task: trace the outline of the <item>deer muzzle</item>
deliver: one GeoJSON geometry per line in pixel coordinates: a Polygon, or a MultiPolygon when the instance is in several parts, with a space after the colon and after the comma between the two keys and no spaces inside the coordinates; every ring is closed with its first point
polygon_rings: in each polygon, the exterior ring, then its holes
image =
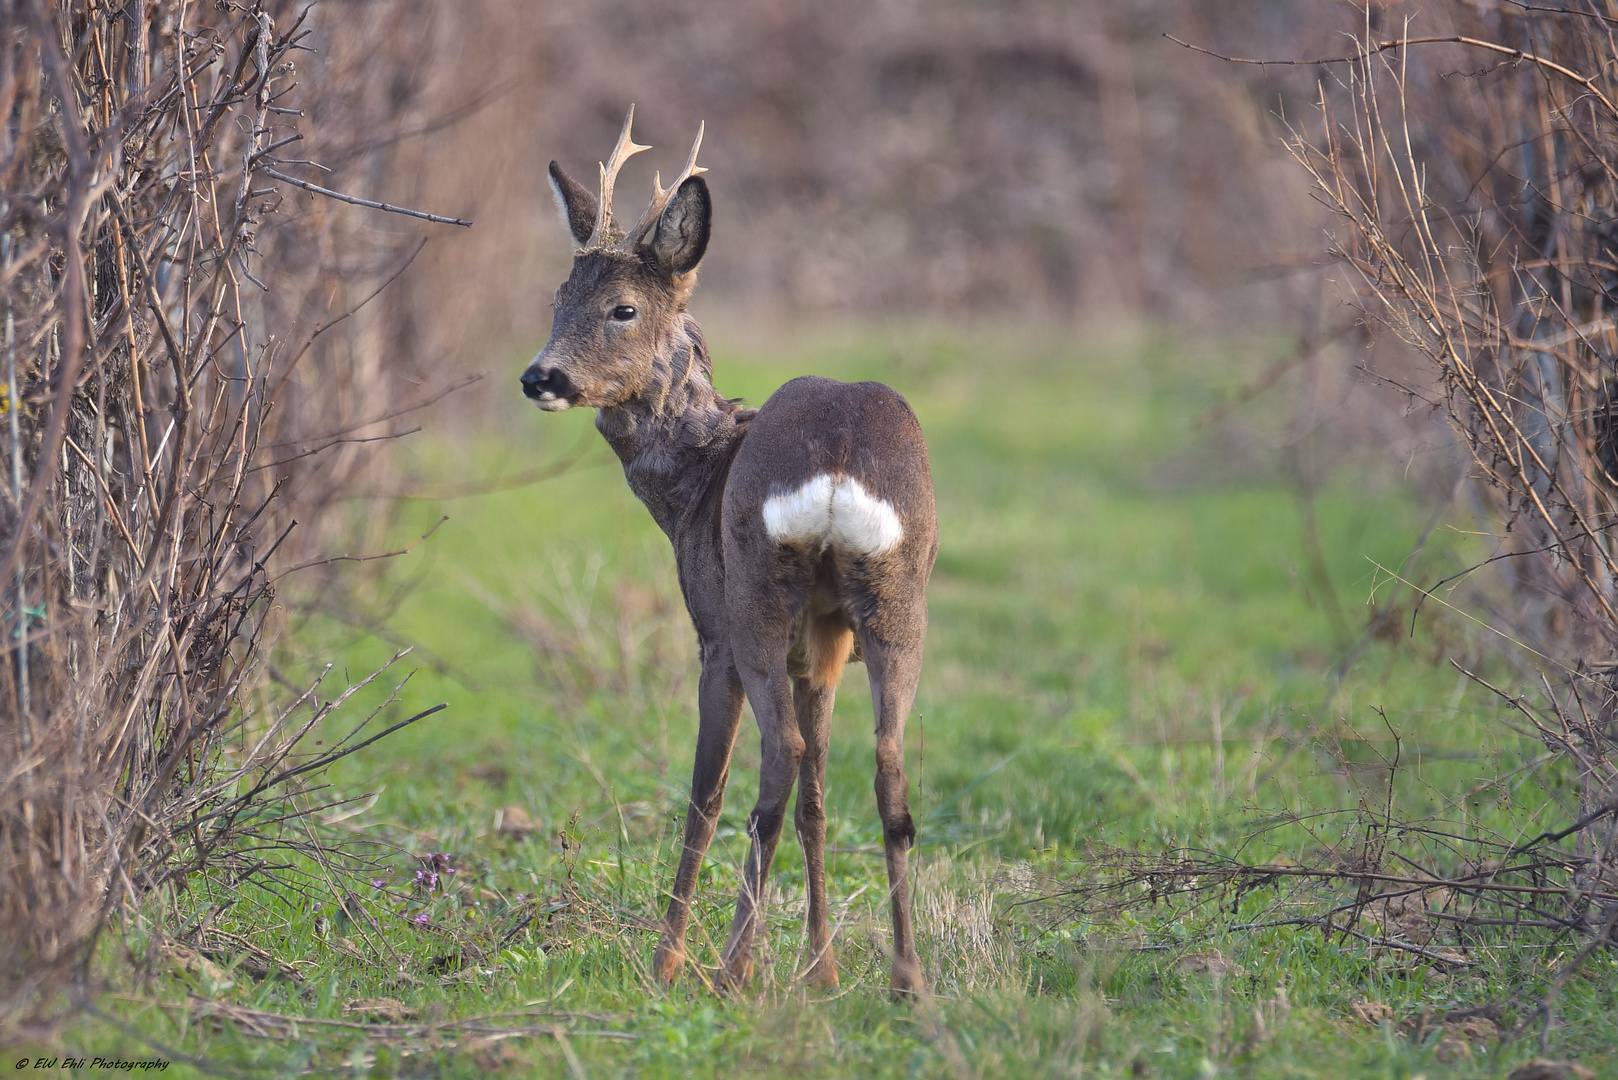
{"type": "Polygon", "coordinates": [[[573,406],[578,390],[567,375],[558,368],[543,366],[540,359],[536,359],[520,377],[524,395],[545,411],[563,411],[573,406]]]}

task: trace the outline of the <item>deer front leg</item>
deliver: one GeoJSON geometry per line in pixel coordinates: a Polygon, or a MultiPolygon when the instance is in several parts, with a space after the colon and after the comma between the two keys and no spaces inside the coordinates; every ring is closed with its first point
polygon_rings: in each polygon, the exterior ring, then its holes
{"type": "Polygon", "coordinates": [[[743,698],[742,685],[727,650],[704,644],[702,672],[699,683],[699,727],[690,799],[684,830],[684,844],[671,893],[663,931],[653,959],[654,975],[666,986],[677,977],[685,958],[684,948],[690,908],[700,868],[721,814],[729,764],[739,728],[743,698]]]}
{"type": "Polygon", "coordinates": [[[753,973],[753,941],[762,916],[764,887],[784,822],[785,812],[804,751],[804,740],[798,729],[790,697],[784,647],[773,670],[764,675],[750,675],[744,669],[743,678],[761,731],[760,796],[747,822],[750,843],[743,869],[736,914],[722,961],[726,979],[733,987],[748,983],[753,973]]]}
{"type": "MultiPolygon", "coordinates": [[[[794,707],[800,732],[805,742],[805,751],[800,764],[795,826],[804,855],[808,898],[807,913],[810,959],[806,980],[813,985],[828,988],[838,985],[838,975],[829,926],[824,854],[826,833],[824,798],[825,776],[835,684],[813,682],[808,678],[796,678],[794,682],[794,707]]],[[[846,654],[845,636],[839,640],[846,654]]]]}

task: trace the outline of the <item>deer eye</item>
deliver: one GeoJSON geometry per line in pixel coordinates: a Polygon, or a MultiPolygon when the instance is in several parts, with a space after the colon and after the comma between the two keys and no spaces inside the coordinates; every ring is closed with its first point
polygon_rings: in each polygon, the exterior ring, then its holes
{"type": "Polygon", "coordinates": [[[613,309],[611,314],[613,319],[620,321],[627,321],[633,319],[637,313],[637,309],[630,305],[619,305],[613,309]]]}

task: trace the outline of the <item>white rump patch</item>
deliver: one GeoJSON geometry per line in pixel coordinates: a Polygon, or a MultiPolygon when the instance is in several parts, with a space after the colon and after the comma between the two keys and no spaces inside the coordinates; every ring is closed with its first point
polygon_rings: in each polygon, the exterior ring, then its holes
{"type": "Polygon", "coordinates": [[[896,546],[904,536],[903,528],[891,503],[869,494],[856,479],[819,473],[792,492],[772,496],[762,505],[766,533],[778,543],[812,547],[821,552],[830,547],[841,553],[857,557],[882,554],[896,546]]]}

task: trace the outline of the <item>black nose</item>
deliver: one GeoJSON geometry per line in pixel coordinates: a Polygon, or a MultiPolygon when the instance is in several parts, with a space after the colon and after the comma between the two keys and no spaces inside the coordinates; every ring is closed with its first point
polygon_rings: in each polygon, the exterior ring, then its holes
{"type": "Polygon", "coordinates": [[[542,369],[535,365],[528,368],[521,377],[521,382],[525,396],[531,399],[538,399],[547,394],[558,399],[567,399],[572,395],[573,387],[566,375],[556,368],[542,369]]]}

